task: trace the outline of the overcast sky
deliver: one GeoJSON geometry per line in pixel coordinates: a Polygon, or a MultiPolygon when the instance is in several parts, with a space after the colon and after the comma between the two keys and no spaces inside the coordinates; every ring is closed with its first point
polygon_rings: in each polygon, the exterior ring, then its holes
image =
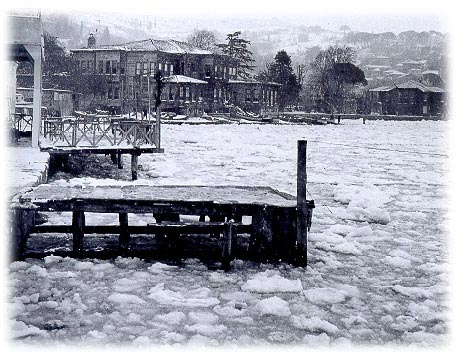
{"type": "Polygon", "coordinates": [[[282,21],[286,19],[309,26],[316,25],[333,30],[337,29],[342,25],[347,25],[353,30],[379,33],[389,31],[397,33],[407,30],[424,31],[434,30],[442,32],[453,32],[455,20],[453,15],[455,7],[451,6],[452,1],[444,0],[382,0],[377,2],[365,0],[192,0],[150,0],[146,1],[134,0],[123,1],[103,0],[80,0],[73,2],[63,2],[59,0],[21,0],[21,2],[13,5],[19,7],[40,8],[46,12],[55,12],[72,13],[73,11],[99,13],[113,12],[133,16],[146,14],[159,17],[189,17],[201,19],[204,24],[208,18],[223,18],[244,19],[261,18],[268,21],[274,17],[282,21]]]}

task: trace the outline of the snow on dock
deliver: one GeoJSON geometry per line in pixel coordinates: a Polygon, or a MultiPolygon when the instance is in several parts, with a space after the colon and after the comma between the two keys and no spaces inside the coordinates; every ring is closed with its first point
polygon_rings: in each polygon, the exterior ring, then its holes
{"type": "Polygon", "coordinates": [[[6,164],[8,169],[9,189],[9,196],[12,196],[21,191],[29,189],[47,180],[47,177],[49,165],[49,154],[46,152],[42,152],[38,149],[24,146],[10,146],[4,147],[6,150],[4,154],[6,159],[6,164]]]}

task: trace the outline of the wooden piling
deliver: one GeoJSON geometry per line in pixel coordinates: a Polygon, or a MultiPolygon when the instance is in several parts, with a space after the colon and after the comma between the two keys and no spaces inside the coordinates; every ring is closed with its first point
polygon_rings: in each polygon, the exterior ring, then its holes
{"type": "Polygon", "coordinates": [[[75,256],[80,256],[82,252],[83,248],[84,229],[85,225],[85,218],[84,211],[77,210],[79,211],[73,211],[72,219],[73,239],[73,251],[75,256]]]}
{"type": "Polygon", "coordinates": [[[132,153],[131,156],[131,165],[132,179],[133,181],[137,180],[138,176],[138,155],[134,153],[132,153]]]}
{"type": "Polygon", "coordinates": [[[127,252],[130,239],[130,235],[128,231],[128,213],[119,213],[119,223],[120,227],[119,242],[119,250],[122,256],[126,255],[126,251],[127,252]]]}
{"type": "Polygon", "coordinates": [[[115,153],[111,153],[110,156],[112,163],[115,164],[117,163],[117,158],[115,153]]]}
{"type": "Polygon", "coordinates": [[[119,153],[117,155],[117,165],[118,169],[123,169],[122,155],[123,154],[119,153]]]}
{"type": "Polygon", "coordinates": [[[233,232],[233,226],[232,222],[228,222],[223,232],[223,237],[222,258],[222,268],[225,272],[230,270],[230,264],[232,256],[232,252],[233,232]]]}
{"type": "Polygon", "coordinates": [[[306,189],[307,179],[306,166],[307,140],[299,140],[298,143],[297,170],[297,218],[296,229],[297,255],[296,262],[300,265],[307,265],[307,214],[306,189]]]}
{"type": "Polygon", "coordinates": [[[18,208],[12,211],[11,234],[12,241],[10,244],[12,245],[11,250],[11,254],[12,260],[20,260],[24,258],[24,254],[26,247],[27,242],[30,232],[31,228],[35,225],[35,218],[36,214],[35,210],[27,210],[18,208]]]}

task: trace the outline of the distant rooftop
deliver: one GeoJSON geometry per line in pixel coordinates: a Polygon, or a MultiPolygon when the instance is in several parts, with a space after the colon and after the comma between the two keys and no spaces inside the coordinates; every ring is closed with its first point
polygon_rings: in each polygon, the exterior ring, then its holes
{"type": "Polygon", "coordinates": [[[375,92],[385,92],[390,91],[396,88],[403,89],[418,89],[423,92],[432,92],[443,93],[446,91],[443,89],[438,87],[428,86],[425,85],[419,82],[411,80],[410,80],[403,83],[387,85],[378,87],[370,90],[368,91],[375,92]]]}

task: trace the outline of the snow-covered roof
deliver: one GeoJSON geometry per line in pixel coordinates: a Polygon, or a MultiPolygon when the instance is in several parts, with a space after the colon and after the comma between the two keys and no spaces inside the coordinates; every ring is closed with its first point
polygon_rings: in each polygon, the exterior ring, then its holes
{"type": "Polygon", "coordinates": [[[96,48],[90,48],[76,49],[71,51],[114,51],[153,51],[169,53],[184,54],[193,54],[208,55],[213,54],[211,51],[198,48],[181,41],[173,40],[144,39],[146,40],[135,41],[117,45],[103,45],[96,48]]]}
{"type": "Polygon", "coordinates": [[[431,74],[440,75],[438,70],[425,70],[427,71],[423,71],[422,74],[431,74]]]}
{"type": "Polygon", "coordinates": [[[430,92],[443,93],[446,91],[443,89],[438,87],[428,86],[425,85],[419,82],[411,80],[402,83],[382,86],[370,90],[368,91],[375,92],[383,92],[390,91],[396,88],[401,89],[418,89],[423,92],[430,92]]]}
{"type": "Polygon", "coordinates": [[[207,84],[207,82],[202,80],[197,79],[190,77],[182,75],[173,75],[166,78],[165,81],[172,83],[186,83],[203,84],[207,84]]]}
{"type": "Polygon", "coordinates": [[[235,80],[233,79],[229,79],[228,82],[228,84],[265,84],[272,85],[281,86],[281,84],[273,82],[263,82],[256,80],[243,80],[239,79],[235,80]]]}
{"type": "Polygon", "coordinates": [[[410,59],[405,61],[404,60],[403,64],[417,64],[421,65],[426,63],[426,60],[417,60],[419,61],[411,60],[410,59]]]}

